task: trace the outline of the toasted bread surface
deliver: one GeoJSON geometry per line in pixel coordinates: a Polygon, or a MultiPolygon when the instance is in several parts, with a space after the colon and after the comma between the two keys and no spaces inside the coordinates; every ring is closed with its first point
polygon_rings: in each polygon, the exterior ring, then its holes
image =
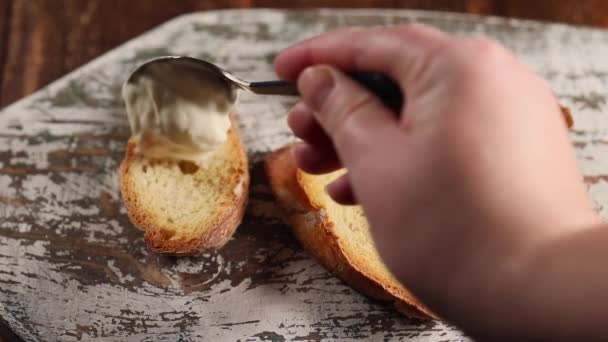
{"type": "Polygon", "coordinates": [[[120,183],[122,196],[130,219],[134,225],[143,230],[147,246],[157,252],[176,255],[191,255],[206,251],[220,248],[229,240],[242,220],[248,196],[249,182],[249,174],[247,157],[240,140],[236,122],[233,120],[227,140],[212,157],[206,167],[199,167],[192,163],[184,161],[158,160],[151,160],[136,152],[136,144],[133,138],[129,140],[125,156],[120,166],[120,183]]]}
{"type": "Polygon", "coordinates": [[[287,212],[293,231],[304,247],[323,265],[344,281],[359,291],[375,299],[393,302],[398,310],[409,317],[421,319],[433,319],[437,317],[411,294],[388,270],[382,261],[373,242],[367,221],[360,206],[342,206],[333,201],[325,192],[325,186],[345,172],[339,171],[326,175],[309,175],[298,169],[288,146],[273,153],[266,159],[266,169],[273,191],[279,202],[287,212]]]}

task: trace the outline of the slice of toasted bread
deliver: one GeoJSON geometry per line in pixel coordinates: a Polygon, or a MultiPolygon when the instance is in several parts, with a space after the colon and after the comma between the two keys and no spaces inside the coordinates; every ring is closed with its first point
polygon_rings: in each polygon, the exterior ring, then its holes
{"type": "Polygon", "coordinates": [[[222,247],[230,238],[242,220],[248,196],[249,182],[249,174],[247,157],[240,140],[234,119],[227,140],[213,156],[205,168],[183,161],[170,161],[150,160],[135,152],[136,144],[131,138],[128,143],[126,153],[120,168],[120,181],[122,196],[130,219],[134,225],[145,231],[144,237],[147,244],[155,252],[177,255],[190,255],[222,247]]]}
{"type": "Polygon", "coordinates": [[[298,169],[288,146],[273,153],[266,160],[266,170],[273,191],[279,202],[287,212],[293,231],[304,247],[324,266],[344,281],[359,291],[375,299],[393,302],[397,310],[409,317],[421,319],[436,319],[435,315],[421,303],[391,274],[383,263],[376,249],[370,234],[368,223],[360,206],[342,206],[333,201],[325,192],[325,186],[345,171],[337,171],[328,175],[316,176],[305,173],[298,169]]]}

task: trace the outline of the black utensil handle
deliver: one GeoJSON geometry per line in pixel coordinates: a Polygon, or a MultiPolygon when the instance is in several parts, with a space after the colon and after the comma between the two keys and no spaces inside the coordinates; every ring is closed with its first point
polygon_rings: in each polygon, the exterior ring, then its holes
{"type": "MultiPolygon", "coordinates": [[[[387,107],[400,114],[404,101],[404,97],[398,84],[386,76],[378,73],[364,72],[359,71],[350,73],[348,75],[380,98],[387,107]]],[[[258,94],[281,95],[287,95],[298,96],[299,92],[295,84],[287,81],[265,81],[263,82],[253,82],[249,85],[253,92],[258,94]]]]}
{"type": "Polygon", "coordinates": [[[277,80],[275,81],[251,82],[249,87],[253,92],[257,94],[270,95],[280,95],[295,96],[299,96],[299,93],[296,84],[286,81],[277,80]]]}
{"type": "Polygon", "coordinates": [[[351,77],[370,91],[380,98],[385,105],[396,113],[401,113],[404,102],[404,96],[399,85],[390,78],[382,74],[366,72],[353,72],[348,74],[351,77]]]}

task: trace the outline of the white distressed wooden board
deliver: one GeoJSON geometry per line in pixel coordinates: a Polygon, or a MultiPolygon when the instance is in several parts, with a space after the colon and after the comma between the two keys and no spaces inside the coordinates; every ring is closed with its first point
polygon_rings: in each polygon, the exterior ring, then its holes
{"type": "Polygon", "coordinates": [[[271,62],[276,52],[292,43],[330,29],[352,25],[380,25],[413,22],[427,23],[461,35],[488,35],[501,41],[548,80],[564,104],[572,108],[576,125],[571,137],[577,148],[579,161],[598,209],[604,214],[608,200],[608,128],[606,95],[608,78],[608,32],[523,21],[429,12],[386,10],[327,10],[300,12],[261,10],[238,10],[190,14],[176,19],[120,47],[36,93],[0,112],[0,314],[25,341],[204,341],[367,340],[458,341],[467,339],[456,329],[440,322],[421,323],[407,320],[387,306],[361,296],[328,273],[302,251],[281,220],[261,168],[261,156],[293,140],[283,120],[292,100],[242,94],[237,110],[252,164],[251,200],[244,222],[233,239],[222,251],[196,258],[176,258],[156,256],[145,249],[141,233],[130,224],[120,200],[117,169],[130,131],[118,90],[125,76],[137,63],[154,56],[170,54],[191,55],[211,60],[249,80],[273,78],[271,62]]]}

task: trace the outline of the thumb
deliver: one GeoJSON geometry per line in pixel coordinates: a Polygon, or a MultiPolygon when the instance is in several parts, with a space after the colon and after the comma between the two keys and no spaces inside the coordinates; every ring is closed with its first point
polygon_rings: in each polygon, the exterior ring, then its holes
{"type": "Polygon", "coordinates": [[[384,106],[380,99],[340,71],[330,66],[321,65],[306,68],[300,75],[298,79],[298,87],[303,100],[313,112],[316,119],[332,141],[343,165],[349,168],[355,167],[366,154],[371,153],[378,148],[382,149],[382,140],[398,133],[398,119],[397,115],[384,106]]]}

